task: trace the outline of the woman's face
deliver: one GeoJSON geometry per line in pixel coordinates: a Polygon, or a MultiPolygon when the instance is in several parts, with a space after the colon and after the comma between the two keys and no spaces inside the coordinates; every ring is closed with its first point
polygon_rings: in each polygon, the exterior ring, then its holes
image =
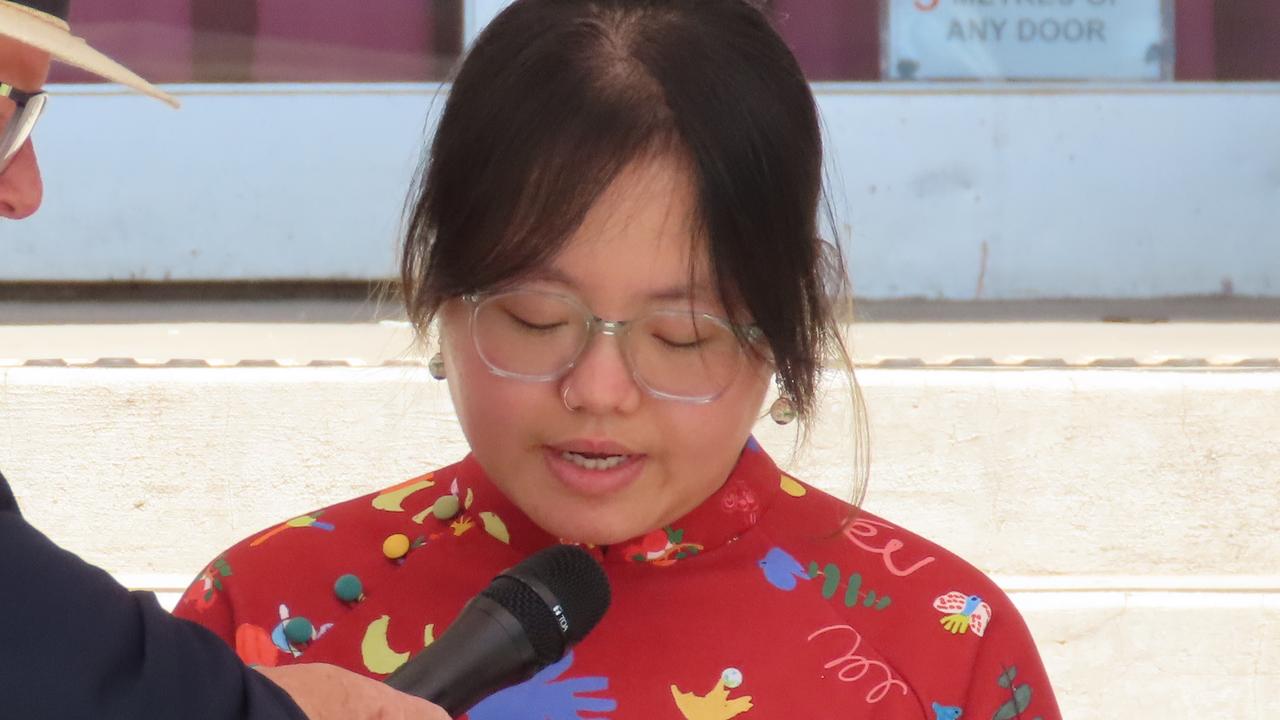
{"type": "MultiPolygon", "coordinates": [[[[596,334],[574,367],[561,378],[547,382],[528,382],[494,375],[477,352],[471,333],[471,305],[455,298],[441,312],[441,338],[451,396],[474,455],[502,491],[541,527],[564,540],[605,545],[623,541],[673,522],[697,506],[726,480],[760,412],[772,369],[748,353],[729,387],[711,403],[697,404],[651,397],[632,377],[616,337],[596,334]],[[614,456],[617,467],[593,470],[578,454],[614,456]]],[[[617,176],[559,255],[520,287],[574,296],[596,316],[610,320],[630,320],[654,309],[689,310],[689,259],[696,246],[692,221],[696,200],[691,179],[680,163],[666,157],[639,161],[617,176]]],[[[694,310],[725,318],[732,314],[719,301],[703,256],[693,285],[694,310]]]]}

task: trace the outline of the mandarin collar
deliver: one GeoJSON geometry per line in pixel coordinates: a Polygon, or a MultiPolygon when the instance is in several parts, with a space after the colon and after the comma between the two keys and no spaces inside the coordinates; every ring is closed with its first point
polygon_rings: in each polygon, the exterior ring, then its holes
{"type": "MultiPolygon", "coordinates": [[[[603,563],[668,567],[715,551],[733,542],[756,525],[772,505],[787,478],[752,436],[741,452],[737,462],[724,483],[698,506],[677,521],[621,543],[609,546],[582,546],[603,563]]],[[[473,456],[469,455],[455,466],[441,470],[435,475],[463,499],[463,515],[484,524],[485,529],[507,544],[522,557],[551,545],[564,542],[539,527],[500,491],[473,456]]]]}

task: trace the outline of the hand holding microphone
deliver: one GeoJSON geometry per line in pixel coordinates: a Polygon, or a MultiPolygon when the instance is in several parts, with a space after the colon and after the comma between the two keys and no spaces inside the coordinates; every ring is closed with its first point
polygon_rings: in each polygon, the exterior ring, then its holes
{"type": "Polygon", "coordinates": [[[310,720],[448,720],[449,716],[440,708],[422,699],[401,693],[379,682],[333,665],[316,663],[276,667],[257,668],[259,672],[284,690],[310,720]]]}
{"type": "Polygon", "coordinates": [[[489,695],[530,678],[540,670],[556,662],[595,627],[610,605],[610,588],[602,567],[584,550],[575,546],[563,545],[544,549],[496,577],[489,587],[471,600],[443,635],[386,679],[387,685],[442,707],[451,716],[459,716],[489,695]]]}

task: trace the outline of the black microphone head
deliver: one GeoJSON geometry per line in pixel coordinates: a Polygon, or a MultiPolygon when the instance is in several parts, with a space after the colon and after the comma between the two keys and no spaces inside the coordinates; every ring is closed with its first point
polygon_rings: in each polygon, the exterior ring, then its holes
{"type": "Polygon", "coordinates": [[[611,590],[603,569],[588,552],[577,546],[559,545],[539,551],[500,575],[480,594],[506,608],[524,628],[541,664],[546,665],[558,661],[567,649],[581,640],[598,624],[610,605],[611,590]]]}

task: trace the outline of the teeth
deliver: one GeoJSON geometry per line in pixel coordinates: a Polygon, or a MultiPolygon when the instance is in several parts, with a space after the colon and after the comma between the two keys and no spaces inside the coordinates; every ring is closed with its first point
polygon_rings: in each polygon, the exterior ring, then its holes
{"type": "Polygon", "coordinates": [[[591,470],[607,470],[618,466],[627,460],[627,456],[623,455],[617,455],[604,458],[590,458],[580,454],[566,451],[562,453],[562,458],[579,466],[591,470]]]}

